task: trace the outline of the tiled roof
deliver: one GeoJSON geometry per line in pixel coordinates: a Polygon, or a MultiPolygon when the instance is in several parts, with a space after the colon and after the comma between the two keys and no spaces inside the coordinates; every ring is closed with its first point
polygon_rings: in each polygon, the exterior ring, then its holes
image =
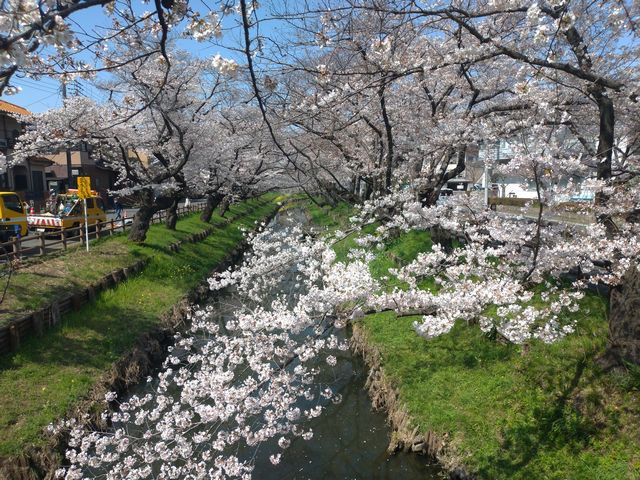
{"type": "Polygon", "coordinates": [[[0,101],[0,112],[25,115],[31,115],[31,112],[24,108],[14,104],[1,100],[0,101]]]}

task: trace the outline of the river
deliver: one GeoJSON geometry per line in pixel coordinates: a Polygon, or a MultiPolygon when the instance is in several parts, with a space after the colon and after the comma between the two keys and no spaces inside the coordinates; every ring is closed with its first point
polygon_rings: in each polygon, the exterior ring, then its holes
{"type": "MultiPolygon", "coordinates": [[[[441,468],[429,463],[427,458],[413,454],[400,453],[392,456],[387,454],[390,432],[384,413],[372,411],[371,402],[364,388],[367,372],[361,357],[352,355],[350,351],[337,353],[338,361],[336,367],[324,369],[317,381],[329,385],[342,396],[342,401],[336,404],[327,403],[324,412],[309,424],[314,433],[313,438],[306,441],[300,438],[293,440],[290,447],[284,451],[279,465],[275,466],[270,463],[268,453],[277,450],[276,440],[271,440],[258,447],[241,447],[236,453],[240,459],[252,458],[255,466],[252,478],[261,480],[306,479],[363,479],[424,480],[442,478],[441,468]]],[[[224,291],[213,296],[210,304],[221,323],[229,316],[236,300],[232,293],[224,291]]],[[[268,228],[283,228],[292,222],[300,222],[304,218],[298,210],[276,217],[268,228]]],[[[141,396],[153,392],[156,382],[142,384],[130,393],[141,396]]],[[[179,396],[179,391],[175,389],[174,394],[179,396]]]]}

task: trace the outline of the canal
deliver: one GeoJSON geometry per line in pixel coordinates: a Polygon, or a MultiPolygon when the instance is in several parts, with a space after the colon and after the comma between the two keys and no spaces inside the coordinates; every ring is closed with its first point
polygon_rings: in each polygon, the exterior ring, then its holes
{"type": "MultiPolygon", "coordinates": [[[[313,429],[313,437],[309,440],[294,438],[286,450],[279,450],[276,437],[256,446],[249,447],[242,443],[232,452],[242,461],[250,461],[254,466],[252,478],[261,480],[306,479],[360,479],[425,480],[443,478],[440,468],[430,463],[427,458],[413,454],[403,453],[388,455],[387,451],[390,435],[384,412],[374,412],[368,395],[364,387],[367,375],[366,367],[361,358],[348,351],[336,351],[337,363],[332,368],[324,363],[318,366],[321,372],[315,379],[317,383],[328,386],[341,397],[341,402],[323,401],[324,411],[320,416],[306,423],[304,428],[313,429]],[[268,457],[275,451],[282,451],[281,462],[274,466],[268,457]]],[[[225,323],[231,318],[240,300],[230,288],[213,295],[207,307],[220,324],[222,332],[225,323]]],[[[294,210],[277,216],[268,227],[275,230],[284,229],[292,224],[302,222],[305,217],[300,211],[294,210]]],[[[144,383],[129,393],[143,398],[148,393],[154,394],[158,383],[158,379],[144,383]]],[[[173,387],[168,390],[177,402],[181,394],[181,388],[173,387]]],[[[132,424],[125,427],[127,431],[134,432],[136,427],[132,424]]],[[[304,404],[300,400],[300,408],[308,408],[310,404],[304,404]]],[[[178,356],[183,356],[187,353],[173,352],[178,356]]],[[[347,334],[343,331],[342,340],[347,334]]]]}

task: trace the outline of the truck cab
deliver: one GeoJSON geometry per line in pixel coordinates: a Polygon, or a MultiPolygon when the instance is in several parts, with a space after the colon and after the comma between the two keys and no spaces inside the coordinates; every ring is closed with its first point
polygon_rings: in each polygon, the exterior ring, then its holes
{"type": "Polygon", "coordinates": [[[0,243],[6,242],[12,237],[28,235],[27,212],[19,196],[14,192],[0,192],[0,243]]]}

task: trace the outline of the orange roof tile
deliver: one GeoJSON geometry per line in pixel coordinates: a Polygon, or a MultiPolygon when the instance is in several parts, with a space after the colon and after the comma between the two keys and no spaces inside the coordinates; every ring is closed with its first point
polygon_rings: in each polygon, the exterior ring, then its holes
{"type": "Polygon", "coordinates": [[[8,113],[18,114],[25,115],[31,115],[31,112],[24,108],[14,104],[1,100],[0,101],[0,111],[8,113]]]}

